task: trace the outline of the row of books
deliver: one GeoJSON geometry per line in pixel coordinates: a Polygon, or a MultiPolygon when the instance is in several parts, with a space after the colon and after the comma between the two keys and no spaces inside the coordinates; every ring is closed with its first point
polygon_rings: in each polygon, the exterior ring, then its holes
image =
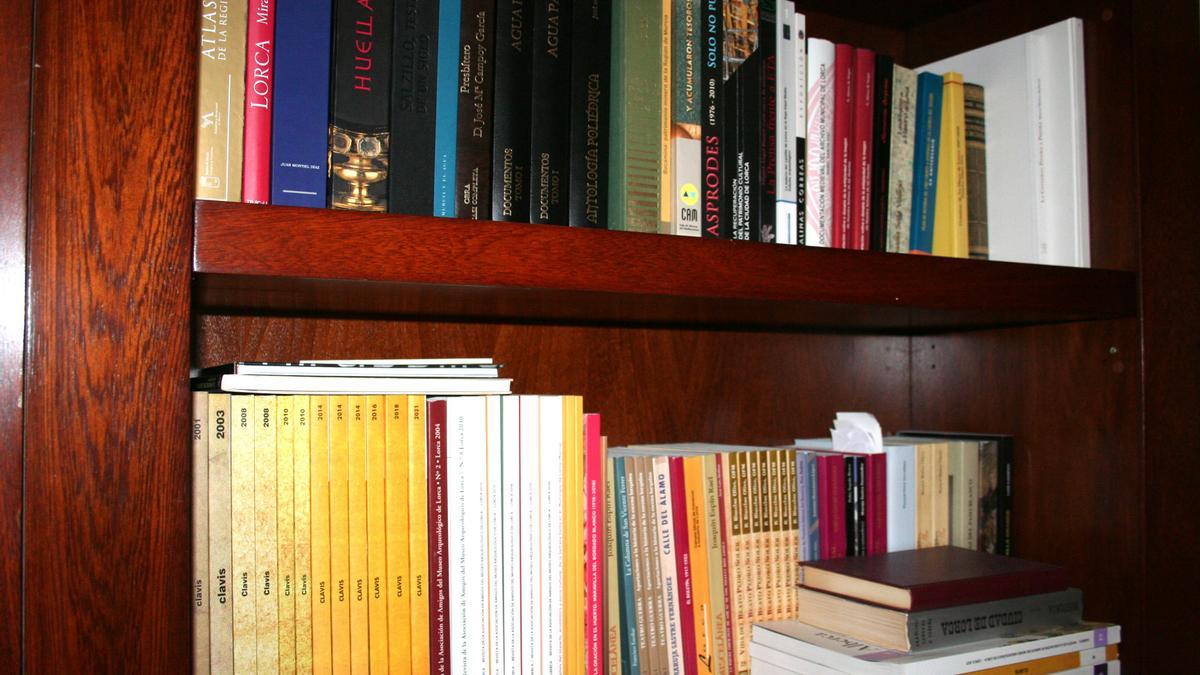
{"type": "Polygon", "coordinates": [[[952,547],[940,547],[865,557],[806,563],[801,569],[800,599],[795,619],[755,624],[750,648],[753,673],[979,673],[1023,675],[1054,672],[1119,673],[1120,626],[1084,622],[1082,592],[1068,586],[1069,576],[1062,567],[952,547]]]}
{"type": "Polygon", "coordinates": [[[598,416],[584,413],[580,396],[425,396],[417,394],[233,394],[215,391],[194,393],[194,603],[196,672],[518,672],[602,672],[601,603],[603,447],[598,416]]]}

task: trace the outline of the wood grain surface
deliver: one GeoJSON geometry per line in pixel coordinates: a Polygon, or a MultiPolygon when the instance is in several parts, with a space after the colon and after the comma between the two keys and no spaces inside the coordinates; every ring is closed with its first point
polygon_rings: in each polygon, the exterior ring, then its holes
{"type": "Polygon", "coordinates": [[[29,340],[26,395],[25,520],[25,669],[37,673],[107,672],[178,673],[190,669],[190,465],[188,437],[189,252],[193,154],[195,4],[138,0],[47,0],[37,2],[31,193],[29,244],[29,340]]]}
{"type": "Polygon", "coordinates": [[[0,4],[0,63],[9,64],[0,71],[0,286],[5,292],[0,299],[0,551],[4,552],[0,557],[0,672],[19,672],[21,665],[21,606],[23,434],[22,393],[23,386],[27,207],[29,168],[28,156],[30,131],[29,99],[32,64],[32,0],[14,0],[0,4]]]}

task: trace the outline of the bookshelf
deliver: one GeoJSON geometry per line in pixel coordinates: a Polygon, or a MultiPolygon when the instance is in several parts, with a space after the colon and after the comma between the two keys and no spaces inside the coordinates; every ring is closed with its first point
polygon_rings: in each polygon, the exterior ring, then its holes
{"type": "Polygon", "coordinates": [[[731,242],[687,242],[658,236],[198,203],[192,200],[194,29],[193,3],[43,1],[19,0],[0,29],[6,63],[38,64],[0,72],[4,166],[0,179],[0,262],[26,273],[26,301],[9,287],[2,316],[23,315],[24,341],[0,343],[0,393],[20,392],[20,410],[0,409],[0,438],[24,441],[4,445],[0,503],[23,506],[18,524],[0,520],[2,550],[22,550],[23,566],[0,564],[0,670],[181,672],[188,662],[189,461],[187,367],[230,360],[389,355],[494,355],[523,392],[580,392],[614,443],[694,439],[763,443],[821,434],[835,410],[872,409],[888,429],[923,427],[1011,432],[1017,437],[1016,553],[1068,565],[1084,591],[1087,615],[1124,624],[1122,658],[1134,672],[1169,672],[1198,644],[1194,631],[1197,510],[1187,504],[1200,467],[1196,362],[1200,288],[1192,259],[1199,248],[1189,203],[1200,153],[1186,114],[1200,99],[1196,73],[1160,77],[1175,64],[1197,60],[1196,4],[1137,0],[1030,2],[810,3],[810,32],[927,61],[1074,15],[1085,18],[1093,271],[836,251],[790,250],[731,242]]]}

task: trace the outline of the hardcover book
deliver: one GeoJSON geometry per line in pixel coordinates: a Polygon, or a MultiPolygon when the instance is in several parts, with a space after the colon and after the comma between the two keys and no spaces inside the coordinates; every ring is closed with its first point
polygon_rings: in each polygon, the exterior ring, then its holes
{"type": "Polygon", "coordinates": [[[275,395],[255,395],[252,402],[254,461],[254,547],[255,575],[254,579],[256,642],[256,667],[277,671],[279,662],[279,610],[273,594],[278,594],[279,561],[277,511],[276,400],[275,395]]]}
{"type": "Polygon", "coordinates": [[[190,585],[192,617],[193,662],[197,670],[205,672],[211,668],[210,618],[212,601],[209,571],[210,540],[209,531],[209,492],[208,469],[209,464],[208,393],[192,392],[191,461],[193,476],[192,501],[192,561],[190,585]]]}
{"type": "Polygon", "coordinates": [[[530,221],[534,223],[567,225],[569,220],[570,118],[564,111],[570,110],[571,77],[571,23],[568,5],[555,0],[536,0],[533,8],[531,142],[530,221]]]}
{"type": "Polygon", "coordinates": [[[323,208],[327,203],[327,146],[329,99],[329,76],[332,9],[330,0],[278,0],[275,33],[274,95],[271,146],[270,202],[274,204],[323,208]]]}
{"type": "Polygon", "coordinates": [[[832,209],[833,225],[831,246],[835,248],[851,248],[853,243],[852,228],[852,204],[854,164],[853,138],[854,120],[854,90],[855,48],[851,45],[840,43],[835,45],[833,64],[833,134],[832,209]]]}
{"type": "Polygon", "coordinates": [[[244,155],[242,181],[242,198],[245,203],[269,203],[270,190],[274,71],[276,58],[274,46],[275,32],[275,0],[258,0],[252,3],[248,22],[245,70],[245,110],[244,155]]]}
{"type": "Polygon", "coordinates": [[[848,247],[858,250],[870,249],[870,233],[872,174],[874,142],[873,119],[875,110],[875,53],[871,50],[859,48],[854,50],[852,107],[853,113],[851,132],[851,170],[850,209],[851,235],[848,247]]]}
{"type": "Polygon", "coordinates": [[[758,65],[759,69],[758,96],[759,104],[757,110],[759,125],[757,145],[757,160],[758,186],[755,192],[757,213],[752,222],[756,233],[754,239],[761,242],[775,243],[777,239],[776,220],[776,203],[778,162],[776,141],[777,133],[777,116],[776,105],[779,76],[776,28],[776,0],[759,0],[759,48],[758,65]]]}
{"type": "Polygon", "coordinates": [[[492,157],[495,0],[463,0],[460,33],[460,53],[458,65],[458,135],[456,169],[456,217],[476,220],[489,218],[491,213],[491,181],[492,157]]]}
{"type": "Polygon", "coordinates": [[[255,672],[257,663],[256,622],[255,525],[255,429],[251,422],[253,418],[253,395],[236,395],[230,397],[232,419],[230,425],[231,567],[233,608],[232,615],[233,665],[236,672],[255,672]]]}
{"type": "Polygon", "coordinates": [[[456,178],[458,111],[458,73],[461,6],[461,0],[438,0],[437,54],[435,99],[436,111],[434,130],[433,182],[433,215],[451,217],[456,216],[456,178]]]}
{"type": "Polygon", "coordinates": [[[491,219],[496,221],[529,222],[530,172],[531,90],[532,8],[523,0],[498,0],[496,10],[496,24],[494,85],[491,219]]]}
{"type": "Polygon", "coordinates": [[[873,141],[871,171],[869,233],[870,250],[887,251],[887,222],[889,215],[889,197],[891,162],[890,154],[893,104],[892,99],[894,61],[892,57],[884,54],[877,54],[875,60],[875,83],[872,134],[873,141]]]}
{"type": "Polygon", "coordinates": [[[221,3],[216,0],[201,0],[199,15],[199,65],[197,107],[196,198],[240,202],[243,153],[247,5],[243,3],[221,3]]]}
{"type": "Polygon", "coordinates": [[[935,199],[934,236],[933,253],[940,256],[968,258],[966,152],[964,120],[963,79],[960,73],[948,72],[943,75],[943,93],[937,186],[937,194],[935,199]]]}
{"type": "Polygon", "coordinates": [[[929,254],[933,253],[935,205],[938,188],[940,150],[939,143],[941,128],[943,84],[941,75],[923,72],[917,76],[917,93],[914,150],[913,187],[910,244],[910,252],[929,254]]]}
{"type": "Polygon", "coordinates": [[[700,61],[701,83],[700,87],[702,144],[702,236],[706,238],[718,238],[721,234],[721,216],[723,199],[722,161],[725,105],[722,94],[723,84],[724,3],[719,0],[701,0],[702,57],[700,61]]]}
{"type": "Polygon", "coordinates": [[[663,92],[661,87],[659,50],[662,27],[661,5],[650,2],[618,2],[613,6],[612,47],[611,149],[609,183],[609,229],[649,232],[658,231],[659,216],[661,156],[660,147],[660,120],[663,92]]]}
{"type": "Polygon", "coordinates": [[[608,221],[608,186],[610,143],[610,110],[611,86],[610,69],[612,0],[576,0],[573,5],[571,64],[570,163],[569,171],[568,224],[575,227],[606,228],[608,221]]]}
{"type": "Polygon", "coordinates": [[[426,0],[395,0],[390,121],[391,129],[405,130],[391,139],[389,165],[404,168],[388,174],[389,200],[389,212],[421,215],[432,215],[434,202],[434,140],[436,131],[439,33],[439,3],[426,0]]]}
{"type": "Polygon", "coordinates": [[[977,84],[965,83],[964,90],[967,189],[967,216],[969,256],[975,259],[988,259],[988,230],[985,93],[983,87],[977,84]]]}
{"type": "Polygon", "coordinates": [[[888,165],[886,228],[886,251],[905,253],[910,251],[910,237],[912,228],[913,182],[917,88],[915,71],[893,64],[891,82],[890,147],[888,165]]]}
{"type": "Polygon", "coordinates": [[[731,0],[725,4],[724,31],[724,99],[726,104],[723,169],[726,193],[722,226],[727,229],[727,239],[754,240],[758,238],[760,172],[761,118],[761,62],[763,55],[759,48],[759,5],[753,0],[731,0]]]}

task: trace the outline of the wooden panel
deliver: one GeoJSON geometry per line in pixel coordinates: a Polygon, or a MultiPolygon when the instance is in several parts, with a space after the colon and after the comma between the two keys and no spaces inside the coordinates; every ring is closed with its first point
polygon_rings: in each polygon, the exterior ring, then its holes
{"type": "MultiPolygon", "coordinates": [[[[876,23],[867,23],[835,13],[816,12],[809,10],[806,15],[806,23],[807,37],[826,39],[835,43],[844,42],[859,47],[872,49],[882,53],[898,56],[905,53],[906,36],[903,30],[876,23]]],[[[900,3],[890,3],[898,7],[900,3]]]]}
{"type": "Polygon", "coordinates": [[[811,14],[816,12],[829,13],[848,20],[874,26],[884,26],[900,29],[908,28],[922,21],[948,13],[972,4],[978,0],[909,0],[905,2],[895,2],[891,0],[860,0],[850,3],[840,0],[803,0],[797,3],[797,10],[811,14]]]}
{"type": "Polygon", "coordinates": [[[1140,667],[1147,653],[1148,624],[1141,604],[1147,585],[1141,574],[1143,549],[1148,544],[1141,527],[1143,458],[1140,449],[1140,352],[1137,320],[981,332],[913,339],[913,420],[921,428],[1008,433],[1015,435],[1014,490],[1014,548],[1017,556],[1065,564],[1084,593],[1085,618],[1122,623],[1121,659],[1130,672],[1158,672],[1140,667]]]}
{"type": "Polygon", "coordinates": [[[1073,0],[1062,2],[1012,2],[1008,0],[989,0],[918,26],[908,33],[907,62],[915,67],[1075,16],[1084,19],[1086,98],[1087,102],[1089,209],[1091,224],[1091,260],[1094,268],[1138,270],[1138,229],[1129,225],[1137,219],[1137,191],[1134,154],[1133,61],[1131,57],[1131,10],[1129,0],[1073,0]]]}
{"type": "Polygon", "coordinates": [[[1200,63],[1199,11],[1195,1],[1136,2],[1138,145],[1140,158],[1143,332],[1145,367],[1146,541],[1147,614],[1148,623],[1146,672],[1174,672],[1184,667],[1200,649],[1200,635],[1196,631],[1200,586],[1188,581],[1200,567],[1200,513],[1195,504],[1200,478],[1200,380],[1200,276],[1195,258],[1200,247],[1194,196],[1200,171],[1200,145],[1192,112],[1200,106],[1200,77],[1194,68],[1180,65],[1200,63]]]}
{"type": "Polygon", "coordinates": [[[579,319],[680,322],[907,330],[1128,316],[1136,313],[1134,275],[1122,272],[835,250],[543,226],[220,203],[198,201],[194,270],[226,279],[201,279],[199,301],[206,307],[369,311],[374,306],[391,313],[458,315],[550,320],[579,319]],[[337,281],[333,289],[322,286],[320,279],[337,281]]]}
{"type": "Polygon", "coordinates": [[[814,334],[468,323],[428,323],[231,316],[203,316],[198,321],[196,365],[210,365],[237,360],[297,360],[307,358],[351,358],[491,356],[504,365],[503,376],[514,378],[514,391],[521,393],[582,393],[588,410],[600,412],[611,444],[697,440],[754,443],[785,443],[799,436],[826,435],[835,411],[873,409],[892,428],[908,423],[908,339],[900,337],[857,337],[814,334]]]}
{"type": "Polygon", "coordinates": [[[0,70],[0,287],[6,290],[0,301],[0,550],[5,552],[0,558],[0,672],[19,672],[21,664],[22,465],[23,461],[22,398],[24,352],[27,197],[28,192],[29,110],[30,74],[32,70],[32,0],[14,0],[0,4],[0,62],[9,65],[0,70]]]}
{"type": "Polygon", "coordinates": [[[35,15],[37,79],[31,106],[37,145],[32,152],[29,258],[29,350],[26,393],[25,668],[36,673],[108,672],[179,673],[190,668],[190,475],[187,386],[189,263],[195,68],[193,3],[134,0],[39,0],[35,15]]]}

